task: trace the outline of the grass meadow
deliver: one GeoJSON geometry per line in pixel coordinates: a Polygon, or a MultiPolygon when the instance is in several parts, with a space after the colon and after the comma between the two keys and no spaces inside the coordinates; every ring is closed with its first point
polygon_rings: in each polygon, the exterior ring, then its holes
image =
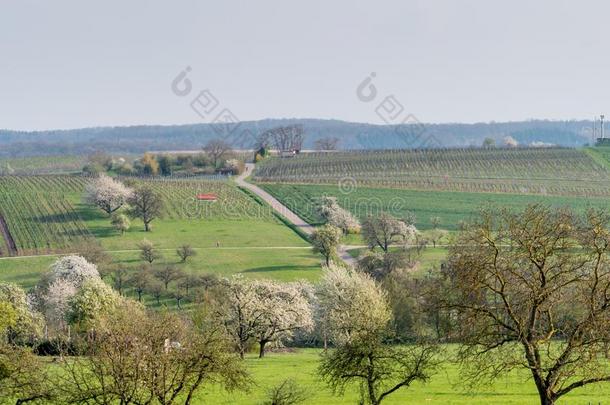
{"type": "Polygon", "coordinates": [[[533,203],[543,203],[558,207],[567,206],[581,212],[590,207],[610,208],[610,200],[602,197],[586,197],[546,196],[526,194],[448,192],[450,191],[424,191],[378,188],[356,187],[347,193],[337,185],[314,185],[263,183],[261,187],[292,209],[304,219],[313,224],[321,224],[322,219],[316,212],[317,201],[323,196],[335,196],[342,207],[348,210],[361,219],[370,214],[374,215],[383,210],[399,218],[404,217],[409,210],[416,214],[418,229],[425,230],[432,228],[430,219],[437,216],[441,218],[440,229],[456,230],[460,221],[468,221],[484,205],[491,204],[499,209],[504,208],[520,210],[533,203]]]}
{"type": "MultiPolygon", "coordinates": [[[[198,396],[196,404],[261,404],[265,399],[266,391],[271,387],[280,383],[285,379],[293,379],[311,395],[305,404],[357,404],[359,386],[353,386],[342,396],[335,396],[317,376],[317,366],[321,349],[297,349],[293,352],[270,353],[263,359],[259,359],[253,354],[247,357],[246,364],[255,384],[248,393],[241,392],[227,393],[219,387],[211,386],[198,396]]],[[[397,391],[384,400],[384,404],[422,404],[467,405],[509,404],[519,405],[540,403],[535,388],[525,371],[509,373],[491,385],[468,390],[461,381],[459,367],[454,362],[446,361],[440,365],[438,372],[425,384],[416,382],[410,388],[397,391]]],[[[610,386],[607,384],[577,389],[557,403],[563,405],[587,405],[608,404],[610,396],[610,386]]],[[[450,357],[455,348],[447,345],[445,355],[450,357]]]]}

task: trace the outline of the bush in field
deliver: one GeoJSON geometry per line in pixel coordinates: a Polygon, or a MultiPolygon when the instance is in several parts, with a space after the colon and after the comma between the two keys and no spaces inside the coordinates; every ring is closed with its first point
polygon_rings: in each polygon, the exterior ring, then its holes
{"type": "Polygon", "coordinates": [[[115,213],[112,217],[111,223],[114,228],[123,235],[126,231],[128,231],[130,227],[130,223],[129,219],[126,215],[121,213],[119,214],[115,213]]]}
{"type": "Polygon", "coordinates": [[[279,384],[271,388],[267,392],[267,400],[262,405],[295,405],[306,401],[310,396],[309,392],[305,389],[301,387],[292,379],[285,379],[279,384]]]}
{"type": "Polygon", "coordinates": [[[182,263],[185,263],[189,257],[191,257],[196,256],[196,252],[190,245],[186,244],[179,247],[176,252],[180,259],[182,263]]]}
{"type": "Polygon", "coordinates": [[[104,174],[101,174],[86,187],[86,201],[91,204],[96,206],[101,209],[109,215],[122,207],[131,195],[132,191],[120,182],[104,174]]]}
{"type": "Polygon", "coordinates": [[[155,249],[154,245],[150,240],[144,239],[137,245],[140,250],[140,258],[150,264],[151,264],[156,260],[160,259],[162,257],[160,253],[155,249]]]}
{"type": "Polygon", "coordinates": [[[57,387],[57,382],[51,372],[48,363],[32,353],[31,349],[13,345],[2,342],[0,345],[0,402],[4,404],[49,403],[56,403],[57,387]]]}
{"type": "Polygon", "coordinates": [[[4,335],[9,343],[16,344],[30,343],[34,340],[42,336],[43,326],[43,322],[41,314],[35,311],[32,307],[24,290],[15,284],[9,283],[0,283],[0,300],[5,306],[8,305],[14,317],[14,323],[8,322],[4,335]]]}

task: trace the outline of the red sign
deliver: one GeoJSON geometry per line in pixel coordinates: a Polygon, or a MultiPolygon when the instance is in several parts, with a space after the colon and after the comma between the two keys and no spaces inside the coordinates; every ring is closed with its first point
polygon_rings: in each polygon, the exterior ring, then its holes
{"type": "Polygon", "coordinates": [[[217,199],[217,195],[215,194],[209,193],[211,194],[197,194],[197,198],[198,200],[207,201],[216,201],[217,199]]]}

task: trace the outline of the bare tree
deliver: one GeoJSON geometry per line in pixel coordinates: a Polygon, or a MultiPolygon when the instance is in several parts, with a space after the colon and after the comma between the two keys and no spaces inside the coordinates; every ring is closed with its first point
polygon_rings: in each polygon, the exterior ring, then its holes
{"type": "Polygon", "coordinates": [[[147,284],[146,289],[147,292],[152,295],[152,296],[155,300],[158,306],[159,304],[160,306],[160,300],[165,290],[164,285],[160,282],[155,279],[151,279],[149,283],[147,284]]]}
{"type": "Polygon", "coordinates": [[[271,144],[279,151],[297,151],[302,149],[304,138],[304,132],[303,125],[296,125],[275,127],[268,130],[261,134],[260,138],[269,140],[266,142],[271,144]]]}
{"type": "Polygon", "coordinates": [[[169,284],[173,281],[175,281],[185,277],[184,271],[173,266],[169,265],[156,270],[154,274],[155,277],[162,282],[167,291],[169,284]]]}
{"type": "Polygon", "coordinates": [[[125,266],[121,265],[114,265],[109,272],[110,277],[112,282],[112,285],[119,294],[119,295],[123,295],[123,290],[128,282],[129,276],[129,271],[125,266]]]}
{"type": "Polygon", "coordinates": [[[140,250],[140,258],[146,262],[151,264],[156,260],[160,259],[162,257],[160,253],[155,249],[154,245],[150,240],[144,239],[137,245],[140,250]]]}
{"type": "Polygon", "coordinates": [[[207,381],[219,382],[228,389],[245,388],[248,383],[247,377],[237,356],[232,353],[219,326],[210,324],[202,325],[197,320],[189,322],[175,314],[167,312],[159,313],[143,311],[140,306],[125,303],[112,314],[102,319],[96,327],[97,332],[89,344],[89,354],[64,363],[61,373],[63,382],[60,386],[64,403],[127,404],[192,404],[195,395],[207,381]]]}
{"type": "Polygon", "coordinates": [[[314,143],[315,147],[315,149],[320,150],[325,150],[329,151],[332,150],[336,150],[339,142],[339,139],[335,137],[325,137],[317,139],[314,143]]]}
{"type": "Polygon", "coordinates": [[[181,260],[182,263],[185,263],[189,257],[191,257],[196,256],[196,252],[190,245],[186,244],[185,244],[181,246],[176,250],[176,253],[181,260]]]}
{"type": "Polygon", "coordinates": [[[398,241],[404,241],[415,236],[417,231],[413,225],[408,225],[386,213],[382,212],[378,217],[369,216],[362,224],[362,234],[364,239],[370,248],[380,247],[383,251],[387,253],[390,246],[398,241]]]}
{"type": "Polygon", "coordinates": [[[555,210],[539,205],[532,205],[519,214],[503,210],[500,214],[490,209],[482,210],[479,220],[465,226],[450,249],[449,258],[451,284],[455,288],[447,292],[449,306],[458,312],[462,344],[459,354],[464,365],[465,379],[471,383],[497,378],[514,369],[524,369],[530,372],[542,405],[552,405],[560,398],[579,387],[610,380],[608,368],[608,346],[610,342],[610,243],[609,218],[606,213],[590,210],[583,220],[567,210],[555,210]]]}
{"type": "Polygon", "coordinates": [[[221,139],[212,139],[206,143],[203,149],[212,159],[214,168],[218,168],[218,162],[224,158],[232,149],[231,145],[221,139]]]}
{"type": "Polygon", "coordinates": [[[136,293],[138,297],[138,301],[141,302],[142,300],[142,296],[147,289],[150,284],[151,280],[151,266],[148,264],[144,264],[132,274],[128,281],[128,283],[133,289],[136,293]]]}
{"type": "Polygon", "coordinates": [[[130,204],[129,213],[132,218],[138,218],[142,220],[144,224],[146,232],[150,231],[150,223],[156,218],[161,216],[164,204],[163,199],[151,188],[147,186],[141,186],[136,188],[128,200],[129,206],[130,204]]]}

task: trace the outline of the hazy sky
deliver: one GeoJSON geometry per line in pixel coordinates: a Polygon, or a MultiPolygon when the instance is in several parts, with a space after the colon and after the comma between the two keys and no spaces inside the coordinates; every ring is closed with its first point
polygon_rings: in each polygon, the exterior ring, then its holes
{"type": "Polygon", "coordinates": [[[0,0],[0,128],[19,129],[75,128],[88,126],[208,122],[193,111],[189,101],[208,88],[222,108],[228,108],[240,119],[311,117],[382,123],[375,113],[376,103],[391,94],[422,122],[464,122],[518,120],[532,118],[566,119],[591,117],[610,108],[610,23],[610,1],[436,1],[432,0],[360,1],[349,0],[265,1],[147,1],[62,1],[0,0]],[[188,76],[193,88],[189,96],[179,97],[171,91],[171,81],[189,65],[192,69],[188,76]],[[356,97],[356,87],[372,72],[376,73],[373,83],[378,92],[376,100],[366,103],[356,97]]]}

